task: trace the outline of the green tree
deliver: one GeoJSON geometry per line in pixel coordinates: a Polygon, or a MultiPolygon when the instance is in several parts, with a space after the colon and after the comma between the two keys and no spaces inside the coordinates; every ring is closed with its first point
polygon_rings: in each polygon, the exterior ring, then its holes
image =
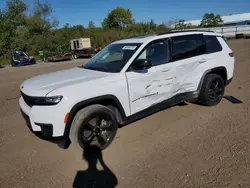
{"type": "Polygon", "coordinates": [[[103,23],[103,27],[94,27],[94,24],[91,20],[88,28],[85,28],[81,25],[76,25],[72,26],[68,24],[64,25],[62,28],[58,28],[58,22],[53,17],[53,10],[49,3],[42,3],[44,0],[35,0],[34,8],[27,11],[27,7],[22,0],[7,0],[6,8],[0,10],[0,61],[5,60],[9,61],[11,50],[18,49],[26,50],[31,55],[37,55],[40,50],[44,51],[46,56],[51,55],[55,55],[59,53],[70,52],[70,40],[75,38],[86,37],[91,39],[92,48],[100,47],[104,47],[111,42],[122,39],[142,35],[159,33],[171,30],[163,24],[157,25],[152,19],[146,22],[139,22],[135,23],[132,17],[131,10],[118,7],[110,12],[104,20],[103,23]]]}
{"type": "Polygon", "coordinates": [[[6,10],[1,10],[0,13],[0,56],[5,56],[6,58],[6,54],[10,54],[11,53],[7,53],[14,48],[14,38],[18,36],[17,31],[17,29],[19,29],[24,25],[25,19],[25,14],[24,14],[27,8],[27,7],[23,1],[19,0],[9,0],[6,2],[7,4],[6,10]]]}
{"type": "Polygon", "coordinates": [[[127,37],[130,37],[138,35],[151,34],[155,33],[155,29],[151,29],[157,27],[155,26],[150,24],[150,22],[140,22],[133,24],[128,27],[125,31],[129,32],[128,33],[127,37]]]}
{"type": "Polygon", "coordinates": [[[170,30],[166,25],[162,23],[163,24],[158,25],[156,29],[157,34],[158,33],[161,33],[170,31],[170,30]]]}
{"type": "Polygon", "coordinates": [[[205,13],[201,22],[200,26],[203,27],[215,27],[220,25],[223,21],[221,18],[222,17],[218,14],[216,15],[213,13],[205,13]]]}
{"type": "Polygon", "coordinates": [[[175,25],[175,29],[181,30],[182,29],[186,29],[187,27],[186,23],[185,25],[185,20],[181,19],[180,21],[179,19],[175,25]]]}
{"type": "Polygon", "coordinates": [[[51,19],[51,14],[53,10],[50,4],[46,3],[42,3],[38,0],[35,3],[35,7],[33,12],[32,15],[27,17],[26,20],[26,27],[28,30],[30,34],[44,34],[42,33],[47,32],[51,29],[56,27],[59,23],[55,19],[51,19]]]}
{"type": "Polygon", "coordinates": [[[149,23],[148,22],[150,29],[155,31],[157,27],[157,23],[156,25],[153,19],[151,19],[149,23]]]}
{"type": "Polygon", "coordinates": [[[33,54],[37,54],[39,50],[46,50],[51,51],[56,50],[56,46],[58,46],[57,36],[55,36],[51,29],[55,29],[58,25],[59,24],[57,20],[53,18],[52,14],[53,10],[50,4],[46,3],[48,2],[42,3],[41,1],[37,0],[36,0],[34,6],[33,10],[31,14],[26,16],[25,33],[25,37],[21,38],[23,39],[23,43],[21,44],[25,44],[24,43],[28,45],[29,52],[33,54]],[[52,41],[51,36],[51,34],[54,38],[52,41]]]}
{"type": "Polygon", "coordinates": [[[88,28],[95,28],[95,25],[93,21],[89,21],[88,28]]]}
{"type": "Polygon", "coordinates": [[[67,23],[62,27],[65,28],[70,28],[70,24],[68,23],[67,23]]]}
{"type": "Polygon", "coordinates": [[[168,20],[164,22],[164,25],[166,25],[166,27],[170,28],[174,28],[177,23],[178,23],[179,19],[175,18],[168,20]]]}
{"type": "Polygon", "coordinates": [[[107,17],[104,19],[103,24],[102,22],[103,27],[108,28],[125,28],[132,24],[134,21],[130,9],[126,9],[121,7],[118,7],[112,10],[112,11],[108,13],[107,17]]]}

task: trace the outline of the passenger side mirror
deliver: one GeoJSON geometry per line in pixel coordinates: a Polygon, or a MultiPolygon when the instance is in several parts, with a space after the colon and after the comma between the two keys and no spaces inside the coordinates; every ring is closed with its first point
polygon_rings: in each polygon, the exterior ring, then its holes
{"type": "Polygon", "coordinates": [[[151,68],[152,65],[150,61],[145,59],[137,59],[134,63],[133,69],[138,70],[143,70],[151,68]]]}

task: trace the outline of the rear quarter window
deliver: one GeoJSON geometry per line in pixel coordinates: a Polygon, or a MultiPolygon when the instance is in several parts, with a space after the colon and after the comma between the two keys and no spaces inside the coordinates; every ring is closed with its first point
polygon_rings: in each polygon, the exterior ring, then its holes
{"type": "Polygon", "coordinates": [[[205,37],[206,49],[206,53],[209,54],[218,52],[222,51],[222,47],[216,36],[203,36],[205,37]]]}

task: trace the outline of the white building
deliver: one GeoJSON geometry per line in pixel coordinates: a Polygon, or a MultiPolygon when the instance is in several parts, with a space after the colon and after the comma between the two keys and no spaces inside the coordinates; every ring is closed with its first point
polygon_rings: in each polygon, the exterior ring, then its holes
{"type": "MultiPolygon", "coordinates": [[[[222,27],[223,26],[231,26],[246,25],[250,25],[250,13],[245,13],[241,14],[237,14],[225,16],[221,16],[221,17],[223,21],[222,27]]],[[[189,23],[195,26],[196,26],[200,25],[201,21],[201,20],[202,19],[198,20],[185,21],[185,24],[189,24],[189,23]]]]}

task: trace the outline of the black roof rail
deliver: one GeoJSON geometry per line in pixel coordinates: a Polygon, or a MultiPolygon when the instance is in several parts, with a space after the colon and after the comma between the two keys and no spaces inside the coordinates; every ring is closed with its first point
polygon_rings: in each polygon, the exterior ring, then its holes
{"type": "Polygon", "coordinates": [[[179,31],[176,30],[174,31],[170,31],[157,34],[159,35],[170,34],[175,33],[190,32],[213,32],[214,34],[214,31],[204,30],[177,30],[179,31]]]}

